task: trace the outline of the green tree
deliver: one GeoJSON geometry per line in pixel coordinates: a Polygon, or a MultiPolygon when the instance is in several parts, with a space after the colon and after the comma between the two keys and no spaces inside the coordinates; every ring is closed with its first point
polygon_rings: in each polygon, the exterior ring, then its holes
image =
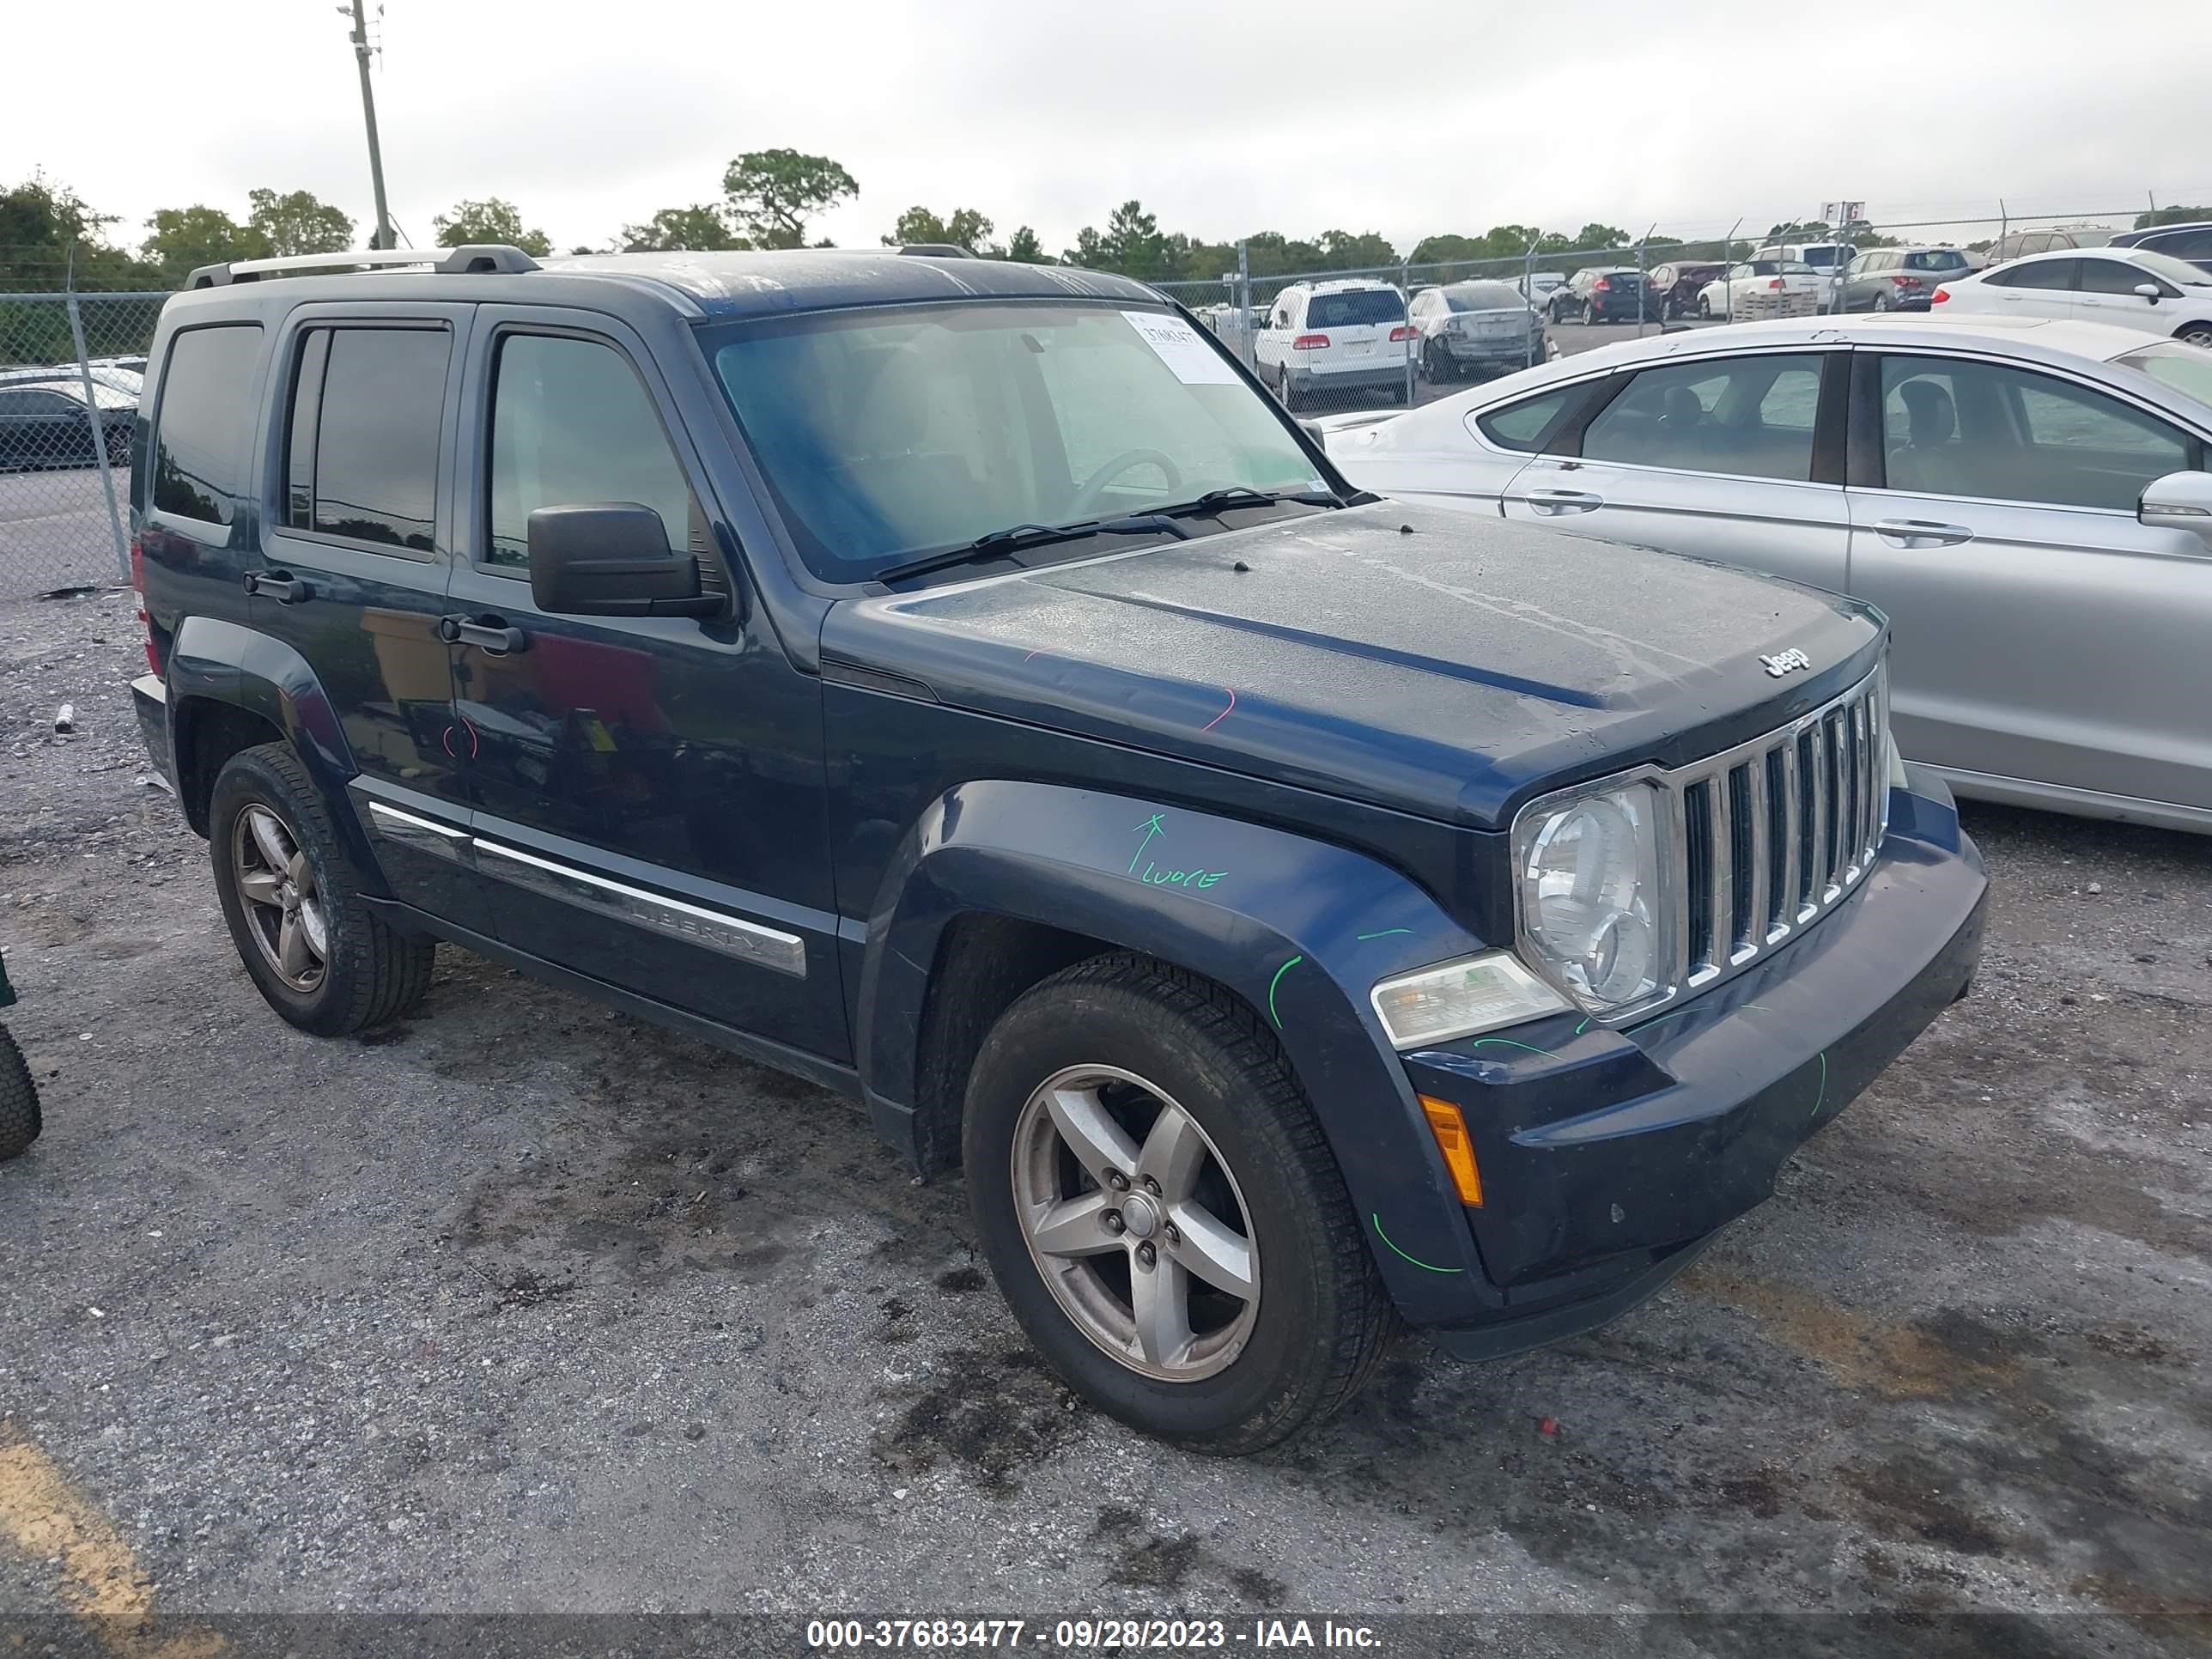
{"type": "Polygon", "coordinates": [[[742,154],[730,163],[722,179],[729,219],[758,247],[794,248],[806,246],[806,221],[845,198],[858,195],[857,183],[842,166],[826,156],[806,155],[787,148],[742,154]]]}
{"type": "MultiPolygon", "coordinates": [[[[59,290],[68,280],[82,289],[151,287],[160,281],[159,274],[106,242],[106,228],[117,222],[115,216],[97,212],[69,188],[35,172],[21,183],[0,190],[0,290],[29,291],[59,290]]],[[[57,308],[35,305],[16,313],[19,323],[57,308]]],[[[45,362],[66,353],[44,349],[44,334],[35,361],[45,362]]],[[[19,333],[15,349],[27,350],[30,344],[19,333]]]]}
{"type": "Polygon", "coordinates": [[[1319,240],[1322,260],[1328,268],[1342,270],[1391,266],[1400,264],[1400,257],[1390,241],[1374,232],[1354,234],[1336,229],[1325,230],[1319,240]]]}
{"type": "Polygon", "coordinates": [[[918,244],[950,244],[979,252],[983,251],[994,222],[976,210],[958,207],[943,219],[924,206],[911,207],[900,216],[891,233],[880,238],[884,246],[895,246],[918,244]]]}
{"type": "Polygon", "coordinates": [[[1594,222],[1586,224],[1577,234],[1570,246],[1575,250],[1608,250],[1631,246],[1633,240],[1629,233],[1619,228],[1594,222]]]}
{"type": "Polygon", "coordinates": [[[434,217],[433,228],[439,246],[453,246],[477,244],[509,245],[536,257],[551,253],[550,240],[542,230],[524,228],[518,207],[501,198],[459,202],[450,214],[434,217]]]}
{"type": "Polygon", "coordinates": [[[1035,264],[1050,264],[1054,262],[1044,251],[1036,231],[1026,224],[1017,228],[1009,239],[1003,252],[1003,257],[1010,261],[1035,264]]]}
{"type": "Polygon", "coordinates": [[[264,234],[252,226],[240,224],[222,210],[201,204],[184,208],[157,210],[149,222],[149,234],[143,246],[143,254],[172,276],[180,278],[194,267],[207,264],[270,257],[274,251],[264,234]]]}
{"type": "Polygon", "coordinates": [[[281,194],[271,189],[258,188],[248,192],[249,213],[246,225],[276,255],[298,255],[346,250],[353,246],[354,221],[342,210],[303,190],[281,194]]]}
{"type": "Polygon", "coordinates": [[[2163,225],[2212,220],[2212,207],[2190,206],[2172,206],[2147,211],[2136,216],[2133,228],[2141,230],[2163,225]]]}
{"type": "Polygon", "coordinates": [[[1087,226],[1079,233],[1076,247],[1068,253],[1068,263],[1121,273],[1143,280],[1160,280],[1179,276],[1178,260],[1188,257],[1189,244],[1187,238],[1169,239],[1158,231],[1156,216],[1144,210],[1139,200],[1133,198],[1115,208],[1103,233],[1087,226]]]}
{"type": "Polygon", "coordinates": [[[624,227],[621,238],[623,252],[690,251],[697,252],[747,249],[752,243],[731,228],[720,207],[706,204],[659,210],[645,223],[624,227]]]}

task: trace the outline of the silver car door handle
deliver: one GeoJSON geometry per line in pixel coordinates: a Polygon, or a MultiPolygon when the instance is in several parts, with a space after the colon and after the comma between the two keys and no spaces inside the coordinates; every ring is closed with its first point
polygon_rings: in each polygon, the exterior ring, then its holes
{"type": "Polygon", "coordinates": [[[1969,527],[1936,521],[1894,519],[1875,522],[1873,531],[1885,540],[1909,549],[1959,544],[1972,540],[1975,532],[1969,527]]]}
{"type": "Polygon", "coordinates": [[[1527,499],[1532,509],[1537,513],[1548,514],[1588,512],[1604,506],[1604,497],[1593,493],[1565,489],[1546,489],[1529,490],[1527,499]]]}

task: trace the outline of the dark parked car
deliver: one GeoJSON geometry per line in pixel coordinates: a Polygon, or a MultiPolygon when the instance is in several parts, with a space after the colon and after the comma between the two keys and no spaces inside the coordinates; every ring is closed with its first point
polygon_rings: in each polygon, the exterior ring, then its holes
{"type": "Polygon", "coordinates": [[[2164,253],[2212,272],[2212,222],[2198,222],[2154,227],[2118,234],[2110,238],[2110,246],[2117,247],[2136,247],[2164,253]]]}
{"type": "Polygon", "coordinates": [[[89,417],[81,380],[0,384],[0,470],[91,466],[96,464],[95,425],[112,465],[127,462],[138,399],[112,387],[94,384],[97,415],[89,417]]]}
{"type": "Polygon", "coordinates": [[[1577,270],[1565,286],[1554,290],[1547,302],[1550,320],[1555,324],[1571,319],[1583,324],[1638,321],[1656,315],[1656,308],[1646,309],[1646,288],[1643,274],[1633,267],[1606,267],[1577,270]]]}
{"type": "Polygon", "coordinates": [[[1647,286],[1650,293],[1649,307],[1660,320],[1670,320],[1696,313],[1699,294],[1705,285],[1721,276],[1727,269],[1725,263],[1677,261],[1656,267],[1650,274],[1647,286]]]}
{"type": "Polygon", "coordinates": [[[1219,342],[1142,283],[1066,269],[830,250],[535,260],[509,247],[336,257],[417,269],[289,280],[268,265],[210,269],[164,307],[131,507],[153,671],[132,685],[148,746],[210,849],[216,895],[247,974],[279,1015],[310,1033],[352,1033],[417,1006],[442,939],[850,1096],[925,1174],[963,1165],[976,1235],[1014,1313],[1051,1365],[1103,1410],[1182,1444],[1238,1452],[1280,1440],[1352,1396],[1403,1322],[1465,1358],[1505,1355],[1612,1319],[1670,1280],[1966,983],[1978,954],[1984,879],[1944,790],[1901,766],[1887,730],[1886,623],[1869,606],[1739,571],[1363,495],[1219,342]]]}
{"type": "Polygon", "coordinates": [[[1929,309],[1933,291],[1942,282],[1967,276],[1973,267],[1965,252],[1948,246],[1868,250],[1856,256],[1842,279],[1842,309],[1851,312],[1923,311],[1929,309]]]}

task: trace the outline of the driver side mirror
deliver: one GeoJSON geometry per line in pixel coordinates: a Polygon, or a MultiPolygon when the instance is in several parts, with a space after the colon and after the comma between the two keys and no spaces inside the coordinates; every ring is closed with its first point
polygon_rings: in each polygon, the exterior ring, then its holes
{"type": "Polygon", "coordinates": [[[672,550],[665,526],[657,512],[636,503],[589,503],[540,507],[529,514],[526,527],[531,587],[538,608],[550,614],[596,616],[714,615],[724,609],[725,595],[703,592],[697,558],[672,550]]]}
{"type": "Polygon", "coordinates": [[[2212,472],[2184,470],[2159,477],[2147,487],[2140,499],[2137,517],[2145,526],[2185,531],[2197,536],[2212,553],[2212,472]]]}
{"type": "Polygon", "coordinates": [[[2135,285],[2132,292],[2155,305],[2161,297],[2161,289],[2155,283],[2147,282],[2135,285]]]}

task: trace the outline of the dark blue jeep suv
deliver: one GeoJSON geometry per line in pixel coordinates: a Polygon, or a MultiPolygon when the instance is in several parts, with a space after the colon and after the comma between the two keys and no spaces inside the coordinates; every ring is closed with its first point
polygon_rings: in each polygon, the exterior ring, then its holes
{"type": "Polygon", "coordinates": [[[152,672],[135,685],[148,742],[201,835],[244,966],[280,1016],[313,1033],[353,1032],[416,1004],[442,939],[854,1097],[925,1174],[963,1164],[978,1234],[1005,1294],[1042,1354],[1103,1409],[1181,1444],[1231,1452],[1275,1443],[1345,1401],[1406,1322],[1462,1358],[1495,1357],[1586,1329],[1647,1297],[1771,1190],[1778,1166],[1966,988],[1978,952],[1984,879],[1942,786],[1900,764],[1887,729],[1882,618],[1865,607],[1735,570],[1362,496],[1206,331],[1146,286],[1079,270],[884,251],[532,258],[503,246],[208,269],[163,312],[132,469],[132,519],[152,672]]]}

